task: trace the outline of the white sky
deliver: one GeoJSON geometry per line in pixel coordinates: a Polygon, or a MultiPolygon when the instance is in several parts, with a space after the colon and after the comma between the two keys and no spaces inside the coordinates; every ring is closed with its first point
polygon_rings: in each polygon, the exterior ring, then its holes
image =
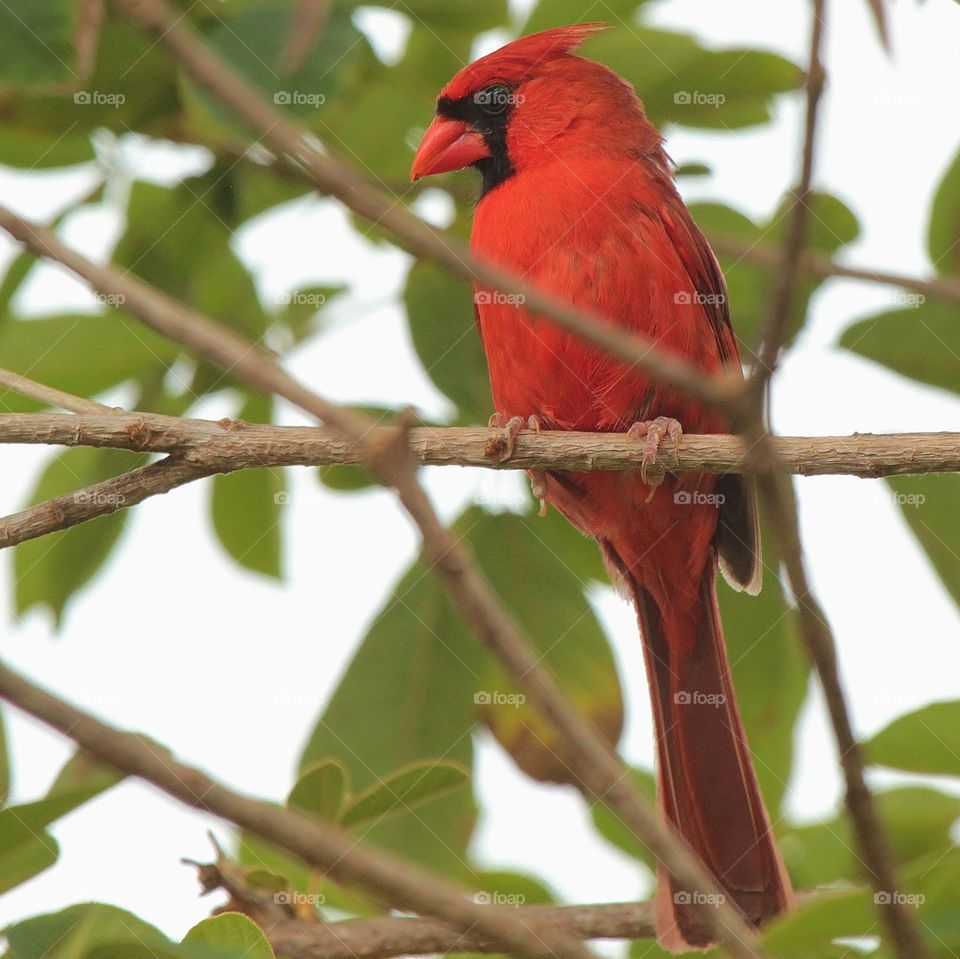
{"type": "MultiPolygon", "coordinates": [[[[44,614],[14,621],[6,566],[0,600],[6,661],[112,722],[148,733],[230,785],[279,801],[287,792],[301,745],[369,622],[417,547],[411,528],[385,491],[347,497],[327,493],[308,472],[289,472],[294,502],[285,515],[287,581],[279,586],[234,568],[212,539],[207,507],[209,485],[196,484],[138,507],[107,571],[72,604],[59,637],[44,614]]],[[[930,272],[923,241],[931,189],[958,149],[955,94],[960,87],[960,7],[950,0],[895,4],[890,11],[894,56],[882,54],[863,0],[832,2],[826,59],[832,77],[825,101],[817,181],[858,213],[864,235],[844,257],[854,263],[919,275],[930,272]]],[[[934,699],[958,697],[958,613],[903,523],[883,483],[846,478],[799,479],[802,522],[814,584],[834,627],[858,729],[868,735],[898,714],[934,699]]],[[[359,240],[333,204],[309,199],[266,218],[239,238],[238,249],[258,277],[265,301],[308,283],[348,279],[357,287],[333,309],[333,329],[289,363],[295,372],[335,400],[411,404],[436,417],[448,409],[415,360],[396,300],[409,259],[359,240]]],[[[136,783],[125,783],[54,828],[63,851],[58,866],[0,900],[0,923],[97,898],[129,908],[178,937],[210,910],[179,857],[207,857],[210,818],[186,811],[136,783]]],[[[775,385],[776,426],[787,434],[957,429],[960,398],[917,386],[831,348],[839,332],[855,319],[894,304],[895,290],[834,280],[815,297],[811,321],[775,385]]],[[[635,865],[594,837],[580,799],[568,790],[537,786],[520,776],[496,746],[481,745],[476,780],[485,812],[474,847],[483,863],[534,871],[572,901],[625,900],[647,891],[635,865]]],[[[714,176],[683,184],[688,199],[721,198],[759,217],[769,214],[795,175],[801,100],[782,100],[774,125],[734,135],[673,130],[667,145],[677,162],[707,160],[714,176]]],[[[715,46],[754,45],[805,61],[807,2],[673,0],[650,7],[654,23],[689,30],[715,46]]],[[[630,712],[622,752],[629,761],[651,764],[651,735],[640,649],[632,611],[605,588],[594,599],[616,649],[630,712]]],[[[839,782],[819,697],[814,693],[803,714],[799,767],[788,800],[797,818],[808,819],[830,812],[839,798],[839,782]]],[[[70,751],[65,742],[8,711],[18,802],[39,796],[70,751]]],[[[81,191],[88,174],[25,175],[0,169],[0,193],[22,213],[43,219],[81,191]]],[[[519,477],[447,468],[423,473],[445,518],[476,498],[509,500],[519,477]]],[[[14,511],[46,454],[35,448],[0,448],[0,510],[14,511]]],[[[93,302],[75,281],[44,267],[22,296],[23,308],[40,313],[93,302]]],[[[87,252],[105,251],[116,235],[115,217],[99,211],[72,219],[64,236],[87,252]]],[[[130,162],[162,177],[182,162],[167,149],[129,150],[130,162]]],[[[364,19],[386,49],[397,47],[394,20],[380,14],[364,19]]],[[[212,418],[234,412],[231,405],[215,401],[195,412],[212,418]]],[[[285,408],[285,421],[303,421],[285,408]]]]}

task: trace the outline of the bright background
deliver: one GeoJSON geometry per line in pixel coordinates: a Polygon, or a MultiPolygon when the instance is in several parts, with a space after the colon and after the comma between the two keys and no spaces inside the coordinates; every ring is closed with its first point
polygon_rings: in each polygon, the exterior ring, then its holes
{"type": "MultiPolygon", "coordinates": [[[[391,585],[416,552],[416,535],[387,492],[332,495],[305,472],[290,471],[295,509],[286,511],[286,581],[282,586],[237,569],[207,534],[209,488],[202,482],[139,506],[107,570],[72,603],[60,634],[36,611],[17,622],[11,608],[9,558],[1,597],[6,661],[111,722],[146,732],[233,787],[279,801],[289,789],[300,745],[391,585]]],[[[960,5],[902,2],[890,9],[893,54],[883,54],[864,2],[832,2],[826,56],[830,77],[823,112],[816,182],[857,212],[864,232],[844,257],[851,263],[915,275],[930,273],[923,242],[930,190],[957,151],[959,128],[939,118],[956,116],[960,5]]],[[[802,524],[814,585],[835,630],[857,730],[867,735],[910,708],[959,693],[960,653],[958,613],[910,535],[885,484],[851,478],[798,479],[802,524]]],[[[335,400],[416,405],[427,417],[444,414],[447,404],[426,379],[412,351],[398,299],[409,260],[404,254],[363,242],[334,203],[312,199],[296,202],[240,231],[237,250],[257,275],[265,302],[303,285],[347,278],[354,290],[332,307],[333,330],[291,358],[293,371],[335,400]]],[[[0,900],[0,923],[92,898],[125,906],[177,938],[210,910],[211,901],[197,899],[194,872],[178,863],[179,857],[209,858],[206,830],[227,831],[207,816],[188,812],[138,783],[124,783],[52,828],[63,849],[58,865],[0,900]]],[[[785,434],[957,429],[960,399],[907,381],[831,346],[850,320],[898,303],[895,289],[836,279],[816,294],[810,320],[774,387],[775,426],[785,434]]],[[[483,740],[476,779],[484,814],[475,841],[479,859],[498,867],[531,865],[569,901],[616,901],[646,894],[635,864],[598,838],[572,789],[537,785],[520,775],[496,745],[483,740]]],[[[802,106],[799,95],[779,98],[774,124],[734,134],[674,130],[667,145],[675,161],[709,160],[714,175],[682,184],[687,200],[719,197],[752,215],[767,217],[796,173],[802,106]]],[[[800,0],[730,0],[723,4],[670,0],[654,6],[653,23],[690,31],[712,46],[755,44],[805,63],[810,5],[800,0]]],[[[653,742],[639,645],[631,609],[605,587],[592,596],[615,647],[629,708],[622,752],[629,761],[651,764],[653,742]]],[[[837,806],[841,787],[819,692],[806,703],[789,809],[800,820],[821,816],[837,806]]],[[[39,796],[71,749],[63,740],[8,710],[18,801],[39,796]]],[[[91,182],[84,172],[31,174],[0,168],[0,195],[20,213],[44,220],[91,182]]],[[[449,468],[425,470],[424,479],[446,518],[480,497],[485,503],[516,500],[518,476],[449,468]]],[[[169,182],[206,164],[203,150],[127,144],[123,154],[135,178],[169,182]]],[[[54,267],[42,267],[22,293],[22,305],[37,313],[97,304],[79,284],[54,267]]],[[[48,455],[43,449],[0,447],[0,510],[17,510],[24,486],[48,455]]],[[[119,219],[110,205],[67,221],[66,242],[103,259],[117,236],[119,219]]],[[[400,51],[404,39],[400,17],[370,9],[359,20],[379,51],[400,51]]],[[[438,194],[420,201],[417,211],[442,221],[445,209],[438,194]]],[[[215,418],[235,411],[227,402],[209,402],[191,415],[215,418]]],[[[584,11],[584,19],[603,19],[602,1],[584,11]]],[[[872,774],[875,783],[905,780],[892,774],[872,774]]],[[[0,256],[8,262],[13,246],[0,238],[0,256]]],[[[491,33],[479,53],[506,39],[491,33]]],[[[304,421],[288,409],[285,422],[304,421]]]]}

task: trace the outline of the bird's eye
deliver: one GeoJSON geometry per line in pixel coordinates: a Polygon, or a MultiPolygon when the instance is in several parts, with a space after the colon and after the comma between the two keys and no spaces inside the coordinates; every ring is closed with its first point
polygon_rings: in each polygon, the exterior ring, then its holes
{"type": "Polygon", "coordinates": [[[517,95],[509,86],[502,84],[496,84],[477,91],[474,95],[474,100],[476,104],[485,114],[493,116],[502,114],[511,106],[517,102],[517,95]]]}

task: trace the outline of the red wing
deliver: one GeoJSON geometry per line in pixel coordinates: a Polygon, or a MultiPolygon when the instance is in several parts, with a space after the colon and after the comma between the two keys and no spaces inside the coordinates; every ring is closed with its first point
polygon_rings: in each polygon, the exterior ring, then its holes
{"type": "Polygon", "coordinates": [[[662,209],[660,215],[665,230],[685,269],[714,334],[722,361],[728,365],[739,365],[740,355],[735,335],[731,324],[726,282],[719,264],[705,237],[693,221],[678,195],[671,191],[670,206],[662,209]]]}

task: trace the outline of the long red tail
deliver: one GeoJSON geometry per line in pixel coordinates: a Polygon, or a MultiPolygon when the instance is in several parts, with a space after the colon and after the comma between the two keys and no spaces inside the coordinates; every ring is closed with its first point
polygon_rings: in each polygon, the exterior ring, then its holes
{"type": "MultiPolygon", "coordinates": [[[[752,923],[758,924],[786,909],[792,901],[792,891],[757,783],[732,683],[716,598],[716,563],[708,563],[701,582],[698,601],[683,615],[661,611],[645,588],[631,576],[630,585],[638,612],[653,707],[658,753],[658,800],[662,810],[714,874],[728,896],[752,923]]],[[[713,941],[697,915],[696,892],[680,889],[660,871],[656,904],[658,939],[662,947],[674,951],[709,946],[713,941]]]]}

